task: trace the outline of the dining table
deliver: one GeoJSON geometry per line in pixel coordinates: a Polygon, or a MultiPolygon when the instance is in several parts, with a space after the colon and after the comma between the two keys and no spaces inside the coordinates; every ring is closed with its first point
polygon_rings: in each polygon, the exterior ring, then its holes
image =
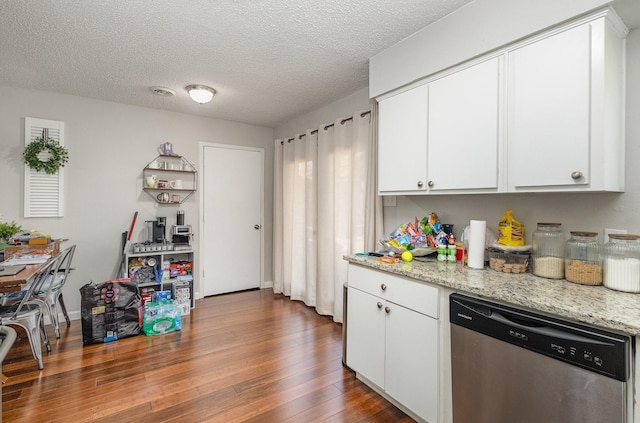
{"type": "Polygon", "coordinates": [[[20,291],[38,272],[48,262],[43,262],[45,263],[31,264],[26,265],[24,269],[14,275],[8,276],[0,276],[0,293],[20,291]]]}

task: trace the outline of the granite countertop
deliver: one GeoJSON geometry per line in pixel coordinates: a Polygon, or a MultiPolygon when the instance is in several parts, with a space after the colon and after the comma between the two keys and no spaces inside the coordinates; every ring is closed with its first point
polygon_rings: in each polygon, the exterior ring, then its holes
{"type": "Polygon", "coordinates": [[[486,268],[482,270],[471,269],[459,263],[441,263],[434,261],[413,261],[409,263],[401,262],[394,264],[380,262],[374,257],[365,257],[350,255],[343,258],[349,262],[453,289],[460,292],[534,310],[583,323],[632,335],[640,335],[640,294],[625,293],[609,289],[602,286],[589,286],[572,283],[565,280],[555,280],[538,277],[530,273],[520,274],[512,274],[497,272],[486,268]]]}

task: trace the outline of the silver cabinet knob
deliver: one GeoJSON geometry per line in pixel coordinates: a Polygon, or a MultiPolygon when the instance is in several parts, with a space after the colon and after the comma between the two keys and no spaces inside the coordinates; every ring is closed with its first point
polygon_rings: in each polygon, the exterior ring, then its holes
{"type": "Polygon", "coordinates": [[[434,182],[432,181],[428,181],[428,185],[429,187],[433,187],[434,186],[434,182]]]}
{"type": "Polygon", "coordinates": [[[575,180],[582,178],[582,172],[578,171],[575,171],[571,173],[571,178],[575,180]]]}
{"type": "Polygon", "coordinates": [[[385,313],[389,314],[391,310],[390,307],[386,306],[388,307],[385,307],[385,313]]]}
{"type": "Polygon", "coordinates": [[[381,284],[381,290],[384,291],[388,288],[387,287],[386,284],[381,284]]]}
{"type": "Polygon", "coordinates": [[[383,306],[384,305],[380,302],[377,302],[377,306],[380,310],[383,306]]]}
{"type": "Polygon", "coordinates": [[[422,181],[418,181],[417,184],[418,187],[421,188],[423,187],[423,183],[422,181]]]}
{"type": "Polygon", "coordinates": [[[258,230],[262,227],[260,225],[256,224],[255,226],[254,224],[254,229],[258,230]]]}

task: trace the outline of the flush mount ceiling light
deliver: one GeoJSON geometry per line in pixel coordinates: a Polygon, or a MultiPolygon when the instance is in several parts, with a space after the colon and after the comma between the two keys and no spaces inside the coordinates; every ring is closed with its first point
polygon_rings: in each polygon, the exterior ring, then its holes
{"type": "Polygon", "coordinates": [[[165,87],[155,86],[151,87],[150,86],[150,90],[157,95],[162,96],[171,96],[175,95],[175,91],[165,87]]]}
{"type": "Polygon", "coordinates": [[[203,85],[189,85],[184,88],[188,91],[191,98],[198,103],[202,104],[207,103],[211,100],[216,93],[216,90],[210,87],[203,85]]]}

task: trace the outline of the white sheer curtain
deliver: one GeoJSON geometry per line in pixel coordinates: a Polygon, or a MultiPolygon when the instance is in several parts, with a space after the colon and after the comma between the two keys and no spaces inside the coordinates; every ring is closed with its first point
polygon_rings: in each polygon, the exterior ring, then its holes
{"type": "Polygon", "coordinates": [[[282,141],[276,140],[275,148],[274,243],[274,290],[315,308],[319,314],[332,316],[337,323],[343,321],[342,286],[347,280],[347,262],[343,260],[343,255],[376,249],[375,243],[382,233],[382,203],[376,192],[376,112],[375,105],[371,112],[357,113],[351,118],[341,119],[300,136],[282,141]]]}

